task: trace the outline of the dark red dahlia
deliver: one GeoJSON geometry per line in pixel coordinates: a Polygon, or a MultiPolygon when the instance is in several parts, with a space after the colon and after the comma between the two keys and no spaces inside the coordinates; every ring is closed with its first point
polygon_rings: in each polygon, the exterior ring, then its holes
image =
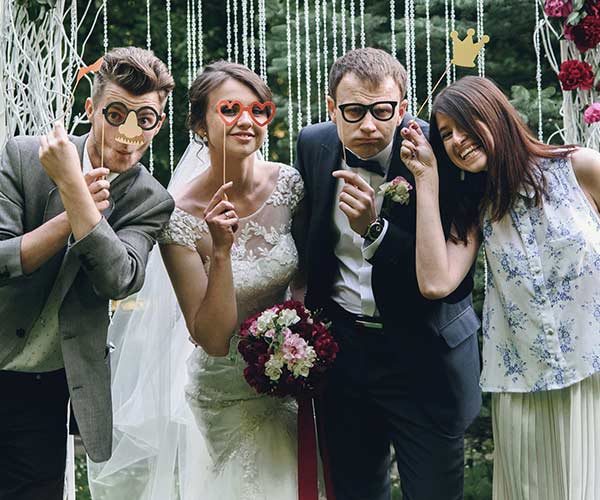
{"type": "Polygon", "coordinates": [[[591,65],[587,62],[575,60],[567,60],[562,63],[560,69],[558,76],[558,78],[561,83],[563,90],[573,90],[577,89],[588,90],[592,88],[594,80],[594,75],[591,65]]]}

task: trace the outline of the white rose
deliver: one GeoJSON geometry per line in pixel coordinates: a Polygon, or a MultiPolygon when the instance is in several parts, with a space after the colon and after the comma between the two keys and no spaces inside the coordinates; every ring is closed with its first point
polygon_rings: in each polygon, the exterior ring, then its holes
{"type": "Polygon", "coordinates": [[[274,326],[272,323],[276,316],[275,312],[270,310],[266,310],[261,314],[257,320],[257,328],[258,332],[262,334],[274,326]]]}
{"type": "Polygon", "coordinates": [[[265,374],[273,381],[278,381],[282,373],[283,360],[277,356],[271,355],[270,359],[265,363],[265,374]]]}
{"type": "Polygon", "coordinates": [[[277,322],[280,326],[286,327],[295,324],[301,320],[297,313],[295,309],[285,309],[280,312],[278,317],[277,322]]]}

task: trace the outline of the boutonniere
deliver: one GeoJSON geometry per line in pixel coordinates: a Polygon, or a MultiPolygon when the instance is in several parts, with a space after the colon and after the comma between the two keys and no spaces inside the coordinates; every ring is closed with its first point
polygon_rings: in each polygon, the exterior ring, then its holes
{"type": "Polygon", "coordinates": [[[382,184],[379,188],[379,194],[384,194],[384,202],[388,201],[389,202],[399,203],[403,205],[408,205],[410,198],[410,191],[414,188],[406,179],[401,176],[397,176],[392,180],[382,184]]]}

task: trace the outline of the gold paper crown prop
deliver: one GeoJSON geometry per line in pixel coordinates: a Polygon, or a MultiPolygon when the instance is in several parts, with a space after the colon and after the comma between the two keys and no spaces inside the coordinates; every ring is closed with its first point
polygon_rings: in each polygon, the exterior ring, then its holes
{"type": "Polygon", "coordinates": [[[490,37],[487,34],[482,36],[477,43],[473,42],[474,29],[471,28],[467,30],[467,35],[464,40],[459,40],[457,31],[452,31],[451,36],[453,43],[453,58],[450,63],[463,67],[475,67],[475,63],[474,61],[482,47],[489,42],[490,37]]]}
{"type": "Polygon", "coordinates": [[[452,65],[470,68],[475,67],[475,60],[483,46],[489,42],[490,38],[488,35],[482,35],[477,43],[473,42],[474,29],[470,28],[467,31],[467,36],[462,40],[459,39],[457,31],[452,31],[451,36],[453,43],[453,57],[443,73],[431,91],[427,98],[421,106],[414,117],[416,119],[425,105],[429,100],[452,65]]]}

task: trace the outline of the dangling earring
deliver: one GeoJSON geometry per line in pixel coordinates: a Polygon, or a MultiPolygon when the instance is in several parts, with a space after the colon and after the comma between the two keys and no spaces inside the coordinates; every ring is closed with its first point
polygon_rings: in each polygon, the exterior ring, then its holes
{"type": "Polygon", "coordinates": [[[462,170],[460,172],[460,180],[461,182],[465,180],[465,172],[466,171],[462,170]]]}

